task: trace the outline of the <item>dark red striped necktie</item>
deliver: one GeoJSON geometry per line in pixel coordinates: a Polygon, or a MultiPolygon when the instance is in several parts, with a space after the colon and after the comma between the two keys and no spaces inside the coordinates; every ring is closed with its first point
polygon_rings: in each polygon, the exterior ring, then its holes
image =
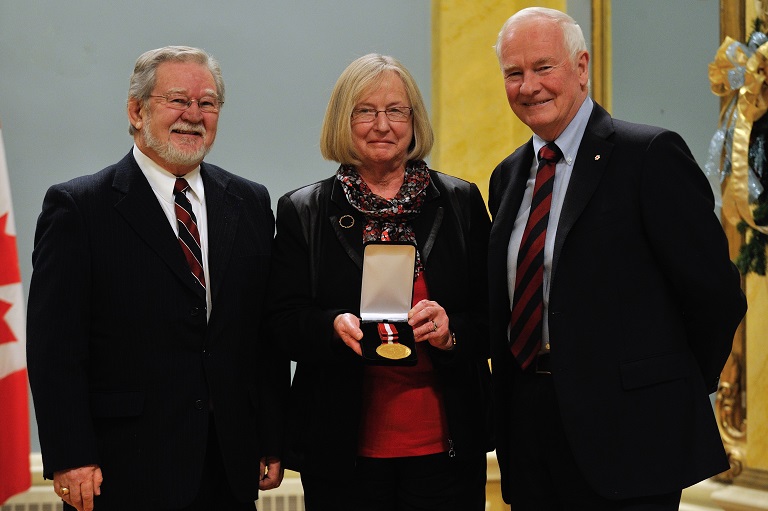
{"type": "Polygon", "coordinates": [[[534,188],[529,217],[525,227],[518,254],[518,258],[510,326],[510,351],[524,370],[530,364],[541,349],[543,320],[543,279],[544,249],[551,204],[556,163],[562,158],[562,151],[552,142],[541,148],[538,154],[539,161],[534,188]]]}
{"type": "Polygon", "coordinates": [[[184,178],[177,178],[174,186],[175,206],[175,210],[177,221],[179,242],[192,274],[204,291],[206,284],[202,263],[202,255],[199,232],[196,218],[192,209],[191,204],[185,193],[190,186],[184,178]]]}

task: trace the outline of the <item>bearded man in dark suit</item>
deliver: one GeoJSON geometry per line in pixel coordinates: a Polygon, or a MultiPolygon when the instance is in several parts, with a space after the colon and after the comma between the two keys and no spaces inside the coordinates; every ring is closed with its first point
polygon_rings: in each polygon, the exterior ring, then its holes
{"type": "Polygon", "coordinates": [[[731,348],[733,335],[747,308],[738,273],[729,259],[727,241],[715,214],[711,188],[680,135],[663,129],[616,120],[588,97],[589,57],[581,30],[571,17],[552,9],[528,8],[512,16],[502,28],[496,47],[511,110],[534,132],[533,138],[499,164],[491,177],[489,205],[493,220],[489,249],[492,357],[497,418],[497,449],[501,470],[503,495],[514,511],[579,509],[600,510],[652,509],[677,511],[682,489],[729,468],[709,399],[731,348]]]}
{"type": "Polygon", "coordinates": [[[278,358],[259,331],[274,224],[268,192],[263,186],[202,161],[214,142],[225,89],[218,63],[204,51],[188,47],[167,47],[147,52],[138,59],[131,79],[127,110],[135,146],[121,161],[98,172],[49,188],[36,229],[28,313],[28,366],[42,449],[44,473],[69,510],[186,510],[253,509],[257,493],[280,485],[281,400],[289,384],[289,363],[278,358]]]}

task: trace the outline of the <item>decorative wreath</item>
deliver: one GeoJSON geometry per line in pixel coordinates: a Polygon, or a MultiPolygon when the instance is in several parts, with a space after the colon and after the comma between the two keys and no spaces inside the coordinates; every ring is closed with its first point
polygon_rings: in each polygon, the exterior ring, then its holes
{"type": "Polygon", "coordinates": [[[761,30],[765,24],[759,17],[754,21],[754,30],[745,44],[726,37],[709,66],[709,78],[712,92],[726,99],[720,115],[719,126],[710,144],[709,157],[704,170],[710,180],[721,183],[722,191],[722,217],[734,224],[745,237],[745,241],[736,260],[736,264],[743,275],[752,272],[761,275],[766,275],[766,251],[768,244],[768,161],[766,154],[768,131],[768,85],[766,81],[768,70],[768,36],[761,30]]]}

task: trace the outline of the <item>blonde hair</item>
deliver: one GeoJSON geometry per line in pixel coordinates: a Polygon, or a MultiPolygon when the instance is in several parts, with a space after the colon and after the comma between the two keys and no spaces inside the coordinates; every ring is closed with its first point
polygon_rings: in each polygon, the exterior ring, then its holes
{"type": "Polygon", "coordinates": [[[343,164],[360,165],[359,157],[355,152],[352,140],[351,119],[352,112],[357,103],[366,92],[380,84],[386,71],[394,71],[402,80],[410,105],[413,110],[413,139],[410,144],[407,160],[422,160],[430,153],[434,142],[434,135],[422,96],[412,76],[402,64],[392,57],[378,54],[368,54],[355,60],[342,72],[333,89],[326,111],[320,136],[320,148],[323,158],[343,164]]]}

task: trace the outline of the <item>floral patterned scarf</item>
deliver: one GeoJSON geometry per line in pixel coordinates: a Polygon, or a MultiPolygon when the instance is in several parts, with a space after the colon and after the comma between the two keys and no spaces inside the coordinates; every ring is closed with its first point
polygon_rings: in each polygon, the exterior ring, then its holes
{"type": "MultiPolygon", "coordinates": [[[[363,231],[363,242],[375,241],[405,241],[417,244],[411,221],[418,216],[426,196],[426,190],[430,182],[429,169],[423,160],[407,162],[404,181],[397,195],[392,199],[386,199],[372,192],[354,167],[350,165],[342,165],[337,172],[337,178],[341,184],[348,202],[365,216],[366,222],[363,231]]],[[[423,269],[420,256],[417,250],[415,277],[423,269]]]]}

